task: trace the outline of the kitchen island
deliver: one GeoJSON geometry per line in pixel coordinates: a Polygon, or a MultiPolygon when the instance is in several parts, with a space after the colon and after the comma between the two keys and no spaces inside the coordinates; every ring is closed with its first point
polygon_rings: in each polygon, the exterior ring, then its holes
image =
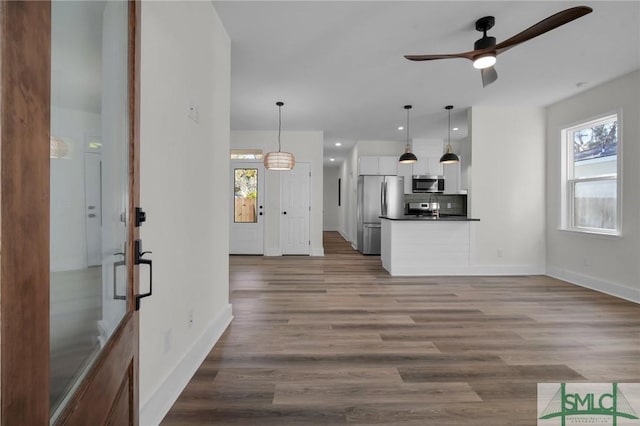
{"type": "Polygon", "coordinates": [[[397,217],[381,216],[381,251],[382,265],[391,275],[398,276],[459,275],[473,275],[474,272],[470,266],[470,251],[473,223],[479,221],[465,216],[444,216],[437,218],[430,216],[405,215],[397,217]]]}

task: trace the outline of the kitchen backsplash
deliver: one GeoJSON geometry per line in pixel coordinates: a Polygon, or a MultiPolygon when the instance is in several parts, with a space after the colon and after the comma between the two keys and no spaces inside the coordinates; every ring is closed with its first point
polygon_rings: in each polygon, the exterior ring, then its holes
{"type": "Polygon", "coordinates": [[[458,215],[465,216],[467,215],[467,194],[440,194],[418,193],[416,194],[404,194],[405,208],[405,212],[407,203],[438,202],[440,203],[440,214],[458,215]]]}

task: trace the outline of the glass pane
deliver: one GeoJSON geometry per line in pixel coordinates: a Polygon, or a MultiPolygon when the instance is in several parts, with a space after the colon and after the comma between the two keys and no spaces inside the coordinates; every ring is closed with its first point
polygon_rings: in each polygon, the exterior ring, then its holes
{"type": "Polygon", "coordinates": [[[127,309],[127,268],[124,255],[127,239],[128,171],[128,10],[127,2],[78,2],[54,1],[52,7],[51,139],[50,151],[51,163],[50,352],[51,410],[54,418],[62,409],[66,397],[70,395],[120,322],[127,309]]]}
{"type": "Polygon", "coordinates": [[[616,180],[611,180],[579,182],[574,182],[574,226],[592,228],[612,230],[616,230],[616,209],[617,187],[616,180]]]}
{"type": "Polygon", "coordinates": [[[236,168],[234,171],[234,222],[239,223],[257,223],[256,204],[258,185],[258,169],[254,168],[236,168]]]}
{"type": "Polygon", "coordinates": [[[586,124],[583,126],[572,130],[573,140],[574,179],[617,174],[617,157],[618,133],[617,116],[612,116],[607,118],[586,124]]]}

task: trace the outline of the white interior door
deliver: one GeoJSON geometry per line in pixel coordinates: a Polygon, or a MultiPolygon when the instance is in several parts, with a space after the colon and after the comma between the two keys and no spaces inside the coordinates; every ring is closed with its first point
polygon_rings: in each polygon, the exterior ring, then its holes
{"type": "Polygon", "coordinates": [[[265,211],[264,204],[264,167],[262,162],[231,161],[231,209],[230,244],[230,254],[239,254],[262,255],[264,251],[264,215],[265,211]]]}
{"type": "Polygon", "coordinates": [[[101,153],[87,152],[85,155],[85,213],[86,233],[87,255],[87,266],[97,266],[102,264],[101,248],[102,244],[101,230],[102,226],[102,203],[101,196],[102,166],[101,153]]]}
{"type": "Polygon", "coordinates": [[[283,255],[310,255],[310,239],[309,235],[310,219],[310,191],[311,175],[309,163],[297,163],[292,171],[281,172],[281,247],[283,255]]]}

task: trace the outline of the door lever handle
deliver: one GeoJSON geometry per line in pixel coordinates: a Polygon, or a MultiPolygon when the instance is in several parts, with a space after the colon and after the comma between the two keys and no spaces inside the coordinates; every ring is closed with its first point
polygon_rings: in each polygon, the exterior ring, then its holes
{"type": "Polygon", "coordinates": [[[134,250],[135,256],[134,263],[137,265],[149,265],[149,292],[139,294],[135,296],[135,309],[137,312],[140,308],[140,301],[141,299],[152,295],[152,259],[142,259],[143,255],[153,253],[150,251],[141,251],[142,243],[140,239],[137,239],[134,244],[135,245],[134,250]]]}

